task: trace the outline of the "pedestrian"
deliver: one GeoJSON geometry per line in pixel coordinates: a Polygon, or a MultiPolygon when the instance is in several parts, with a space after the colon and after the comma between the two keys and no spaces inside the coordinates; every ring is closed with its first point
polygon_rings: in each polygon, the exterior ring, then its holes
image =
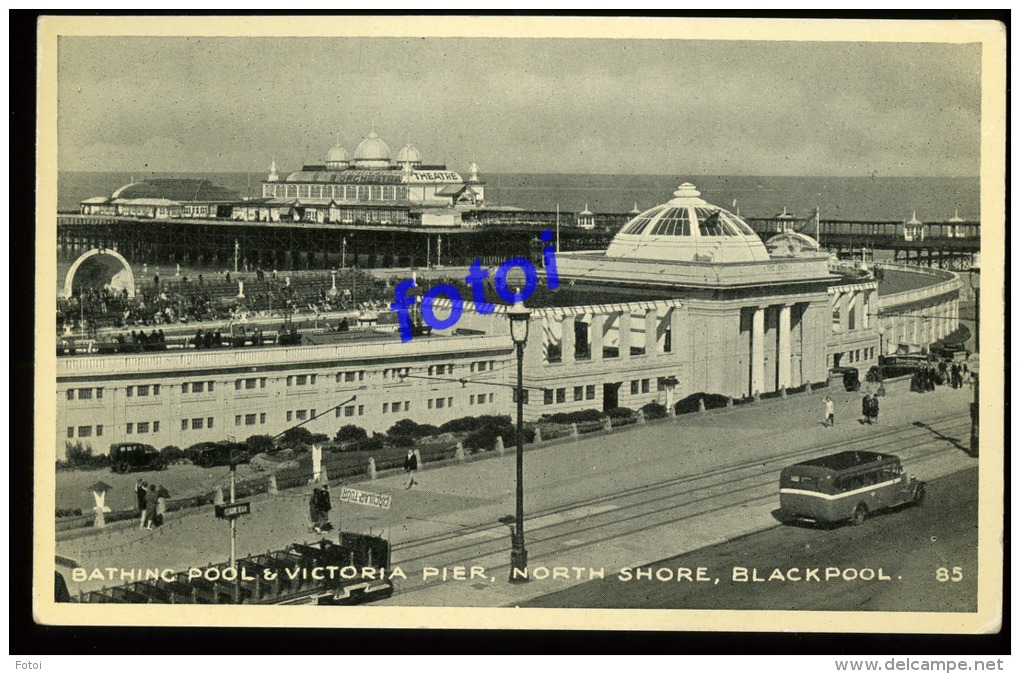
{"type": "Polygon", "coordinates": [[[318,509],[319,513],[318,530],[321,532],[329,531],[333,528],[329,520],[329,513],[331,509],[331,497],[328,484],[324,484],[319,491],[319,504],[318,509]]]}
{"type": "Polygon", "coordinates": [[[156,491],[157,499],[155,514],[155,526],[157,527],[162,526],[166,512],[166,500],[170,495],[163,485],[159,485],[156,491]]]}
{"type": "Polygon", "coordinates": [[[155,521],[158,501],[156,486],[155,484],[149,484],[146,493],[146,524],[145,528],[151,530],[155,521]]]}
{"type": "Polygon", "coordinates": [[[140,529],[144,529],[146,524],[146,505],[147,483],[143,480],[139,478],[136,482],[136,487],[135,487],[137,507],[140,517],[140,529]]]}
{"type": "Polygon", "coordinates": [[[870,403],[870,419],[869,423],[876,422],[878,421],[879,411],[879,398],[876,394],[875,396],[871,396],[870,403]]]}
{"type": "Polygon", "coordinates": [[[409,489],[416,484],[414,477],[418,467],[417,457],[412,449],[408,449],[407,455],[404,462],[404,469],[408,476],[408,480],[405,484],[405,489],[409,489]]]}
{"type": "Polygon", "coordinates": [[[309,505],[310,513],[309,511],[311,526],[312,530],[318,533],[321,533],[319,529],[318,524],[320,517],[319,511],[320,501],[319,493],[320,491],[318,487],[314,487],[310,497],[309,505]]]}
{"type": "Polygon", "coordinates": [[[870,393],[865,393],[862,399],[862,413],[863,419],[862,423],[866,423],[871,424],[871,412],[872,406],[870,393]]]}

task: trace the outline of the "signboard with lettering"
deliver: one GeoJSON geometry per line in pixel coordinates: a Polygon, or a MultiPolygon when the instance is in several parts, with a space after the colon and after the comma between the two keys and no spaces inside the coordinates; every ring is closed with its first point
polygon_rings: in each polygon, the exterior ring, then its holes
{"type": "Polygon", "coordinates": [[[410,178],[410,182],[415,183],[462,183],[464,182],[458,173],[450,171],[414,171],[410,178]]]}
{"type": "Polygon", "coordinates": [[[391,495],[368,492],[346,487],[340,491],[340,501],[383,509],[388,509],[391,507],[392,497],[391,495]]]}
{"type": "Polygon", "coordinates": [[[215,506],[216,518],[229,519],[251,514],[250,502],[238,502],[215,506]]]}

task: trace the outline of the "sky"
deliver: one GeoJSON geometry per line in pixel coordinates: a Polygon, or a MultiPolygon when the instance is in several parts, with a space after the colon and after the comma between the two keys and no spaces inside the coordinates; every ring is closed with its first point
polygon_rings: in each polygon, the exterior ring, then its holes
{"type": "Polygon", "coordinates": [[[410,139],[428,163],[443,163],[462,173],[473,160],[484,172],[729,175],[908,176],[977,176],[980,162],[980,45],[970,44],[597,39],[80,37],[62,36],[58,44],[58,165],[61,170],[182,172],[265,171],[273,158],[285,173],[311,162],[321,163],[337,137],[350,155],[373,127],[395,154],[410,139]]]}

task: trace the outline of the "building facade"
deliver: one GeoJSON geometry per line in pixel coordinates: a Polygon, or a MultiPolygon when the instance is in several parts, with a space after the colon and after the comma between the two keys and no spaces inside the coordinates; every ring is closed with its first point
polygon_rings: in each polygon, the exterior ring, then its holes
{"type": "MultiPolygon", "coordinates": [[[[693,185],[683,184],[670,201],[632,217],[605,251],[562,253],[557,256],[559,286],[531,297],[530,336],[524,352],[525,417],[533,422],[546,414],[587,409],[638,408],[653,401],[668,406],[698,393],[738,398],[764,395],[826,381],[832,367],[853,366],[865,371],[886,349],[938,339],[957,327],[959,284],[955,273],[941,271],[912,290],[881,297],[872,271],[833,261],[809,236],[782,232],[765,243],[736,215],[705,202],[693,185]]],[[[65,441],[90,443],[99,453],[112,443],[135,439],[158,447],[279,433],[304,421],[308,430],[332,435],[346,423],[381,432],[403,418],[437,425],[457,417],[514,412],[516,361],[503,306],[482,314],[466,301],[456,326],[402,343],[391,327],[366,330],[363,338],[336,345],[169,351],[150,354],[73,356],[57,358],[58,454],[65,441]]],[[[440,315],[450,304],[441,298],[434,307],[440,315]]]]}

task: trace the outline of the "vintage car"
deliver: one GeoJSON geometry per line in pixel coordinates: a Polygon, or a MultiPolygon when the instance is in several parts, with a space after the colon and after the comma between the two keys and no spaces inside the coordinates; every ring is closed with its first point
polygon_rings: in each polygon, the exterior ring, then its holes
{"type": "Polygon", "coordinates": [[[831,524],[848,521],[855,525],[861,525],[870,514],[910,504],[921,506],[926,496],[926,484],[904,471],[898,456],[861,450],[857,451],[845,451],[785,467],[780,475],[780,503],[783,514],[791,520],[809,520],[823,524],[831,524]]]}
{"type": "Polygon", "coordinates": [[[168,465],[157,449],[150,445],[136,442],[114,443],[110,447],[110,457],[113,471],[121,474],[136,470],[162,470],[168,465]]]}
{"type": "Polygon", "coordinates": [[[858,391],[860,388],[860,376],[857,368],[849,367],[835,367],[830,372],[830,376],[841,376],[843,386],[845,390],[849,392],[858,391]]]}
{"type": "Polygon", "coordinates": [[[224,441],[222,442],[210,442],[200,443],[188,449],[189,459],[196,465],[207,468],[219,465],[229,465],[233,463],[250,463],[250,454],[243,443],[224,441]]]}

